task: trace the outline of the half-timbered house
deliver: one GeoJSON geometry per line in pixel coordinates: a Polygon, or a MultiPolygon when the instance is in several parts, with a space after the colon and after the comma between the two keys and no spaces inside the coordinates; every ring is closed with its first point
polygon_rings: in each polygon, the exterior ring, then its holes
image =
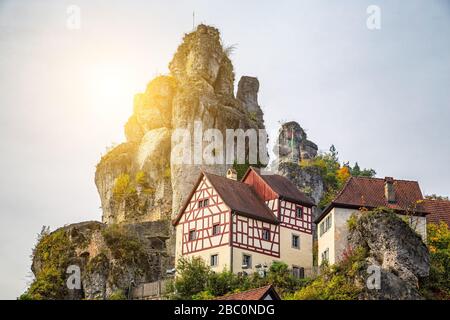
{"type": "Polygon", "coordinates": [[[176,228],[176,258],[184,257],[200,256],[215,270],[220,271],[226,268],[234,273],[245,272],[250,273],[270,264],[274,261],[282,261],[288,264],[295,275],[301,277],[312,268],[312,210],[314,203],[310,198],[298,190],[287,178],[277,175],[265,175],[254,168],[249,168],[241,181],[236,181],[236,174],[230,168],[226,178],[202,171],[194,187],[173,223],[176,228]]]}

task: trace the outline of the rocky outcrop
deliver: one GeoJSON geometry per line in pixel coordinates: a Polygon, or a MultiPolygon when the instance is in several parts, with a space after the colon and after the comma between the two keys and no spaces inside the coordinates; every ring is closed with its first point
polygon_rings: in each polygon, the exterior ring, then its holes
{"type": "Polygon", "coordinates": [[[168,238],[167,227],[164,222],[147,222],[149,223],[123,226],[107,226],[102,223],[92,221],[69,225],[59,229],[47,235],[42,236],[34,251],[32,269],[38,281],[43,282],[48,281],[48,273],[52,271],[52,278],[61,279],[60,287],[47,292],[53,296],[45,296],[45,286],[41,285],[38,292],[33,292],[33,284],[29,292],[34,298],[79,299],[106,299],[117,292],[127,293],[131,286],[159,279],[166,269],[174,264],[163,242],[168,238]],[[81,271],[81,290],[68,290],[65,285],[68,276],[66,272],[68,265],[74,265],[79,267],[81,271]]]}
{"type": "MultiPolygon", "coordinates": [[[[195,126],[200,125],[203,132],[209,129],[219,129],[224,139],[226,135],[226,129],[235,129],[264,128],[260,108],[257,116],[252,113],[259,107],[254,105],[257,101],[257,93],[259,84],[256,78],[242,77],[238,93],[243,100],[235,99],[234,94],[234,74],[232,64],[221,44],[219,30],[201,24],[195,32],[186,35],[169,65],[171,73],[178,83],[178,89],[173,102],[172,111],[172,129],[185,130],[187,136],[194,138],[195,126]],[[251,83],[254,87],[247,88],[244,83],[251,83]]],[[[181,205],[190,192],[198,176],[201,167],[213,173],[224,175],[229,167],[222,156],[222,161],[213,164],[185,163],[171,162],[173,200],[172,201],[172,215],[176,215],[181,205]]],[[[207,141],[201,141],[200,146],[203,150],[211,142],[207,141]]],[[[194,140],[187,144],[194,153],[194,140]]],[[[182,156],[173,151],[172,160],[182,156]]],[[[225,148],[223,155],[227,153],[225,148]]]]}
{"type": "Polygon", "coordinates": [[[238,84],[238,89],[236,97],[242,102],[244,107],[252,119],[256,120],[260,123],[264,123],[263,114],[262,110],[258,103],[258,99],[259,83],[258,79],[254,77],[242,76],[238,84]]]}
{"type": "Polygon", "coordinates": [[[358,216],[351,219],[354,223],[350,224],[349,243],[351,250],[362,248],[366,250],[367,254],[365,261],[366,267],[373,266],[379,268],[381,275],[380,289],[370,289],[365,286],[360,296],[361,299],[409,299],[422,299],[419,290],[419,279],[429,276],[429,252],[421,237],[405,222],[395,214],[387,210],[376,210],[372,212],[361,212],[358,216]]]}
{"type": "Polygon", "coordinates": [[[282,125],[279,131],[278,142],[277,146],[278,150],[279,162],[290,162],[297,163],[302,160],[310,159],[314,158],[317,154],[318,148],[316,144],[311,141],[307,139],[307,134],[299,124],[294,121],[290,121],[292,122],[287,122],[282,125]]]}
{"type": "MultiPolygon", "coordinates": [[[[279,174],[286,177],[290,180],[303,192],[309,195],[318,204],[325,190],[324,182],[318,168],[312,167],[302,167],[299,165],[300,161],[312,159],[317,156],[317,152],[318,148],[316,144],[307,139],[307,134],[297,122],[292,121],[283,124],[279,130],[278,143],[274,147],[275,154],[278,155],[273,164],[274,171],[279,174]]],[[[314,210],[312,218],[316,218],[319,214],[319,210],[314,210]]]]}
{"type": "MultiPolygon", "coordinates": [[[[203,162],[203,154],[211,141],[203,138],[202,133],[209,129],[219,129],[223,139],[226,139],[226,129],[235,129],[264,128],[263,114],[257,100],[259,85],[258,79],[251,77],[242,77],[239,83],[237,99],[234,95],[234,78],[233,65],[222,45],[219,31],[215,28],[203,25],[199,25],[196,31],[186,34],[169,65],[170,75],[157,77],[149,83],[145,92],[135,96],[133,113],[124,127],[127,142],[114,148],[103,157],[97,167],[95,180],[101,199],[104,223],[129,223],[169,219],[177,214],[182,203],[188,195],[202,167],[213,173],[224,175],[230,165],[216,155],[214,163],[203,162]],[[178,161],[184,153],[180,155],[174,146],[179,141],[173,141],[173,133],[177,130],[183,130],[182,138],[189,138],[180,151],[190,150],[188,161],[178,161]],[[201,130],[198,138],[196,129],[201,130]],[[201,149],[195,149],[199,144],[201,149]]],[[[227,154],[224,149],[222,155],[227,154]]]]}

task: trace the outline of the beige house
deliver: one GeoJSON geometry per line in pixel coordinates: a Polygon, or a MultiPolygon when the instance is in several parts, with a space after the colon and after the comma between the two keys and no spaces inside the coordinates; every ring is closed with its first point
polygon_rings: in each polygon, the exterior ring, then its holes
{"type": "Polygon", "coordinates": [[[344,251],[347,247],[347,243],[348,231],[347,222],[352,214],[358,212],[361,208],[372,209],[379,207],[385,207],[393,210],[400,215],[407,217],[411,227],[419,233],[425,241],[426,237],[426,216],[427,212],[422,204],[423,198],[419,185],[416,181],[395,180],[387,176],[386,179],[361,177],[351,177],[337,196],[316,220],[318,239],[318,262],[320,266],[326,260],[330,264],[334,264],[340,260],[344,251]]]}
{"type": "Polygon", "coordinates": [[[201,173],[192,191],[173,224],[176,229],[176,258],[199,256],[210,265],[213,270],[221,271],[226,269],[236,273],[246,273],[259,272],[271,265],[273,261],[282,261],[288,264],[294,275],[302,277],[312,270],[312,210],[314,203],[309,197],[299,191],[287,178],[277,175],[264,175],[254,168],[250,168],[241,181],[237,181],[235,172],[229,170],[226,178],[205,172],[201,173]]]}

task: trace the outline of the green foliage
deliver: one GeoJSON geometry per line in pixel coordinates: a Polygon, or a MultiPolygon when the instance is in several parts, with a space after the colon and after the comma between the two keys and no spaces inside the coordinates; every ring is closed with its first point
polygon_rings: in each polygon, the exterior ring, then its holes
{"type": "Polygon", "coordinates": [[[367,169],[361,170],[357,162],[352,169],[347,163],[341,164],[338,157],[338,153],[333,144],[328,152],[320,154],[314,158],[309,160],[303,160],[300,162],[300,166],[305,169],[312,168],[316,168],[319,172],[324,182],[325,190],[321,200],[319,202],[319,208],[325,208],[333,200],[344,185],[350,176],[361,176],[372,177],[377,173],[372,169],[367,169]]]}
{"type": "Polygon", "coordinates": [[[303,288],[294,294],[293,293],[292,299],[297,300],[356,300],[361,290],[355,286],[345,275],[337,274],[333,275],[328,279],[324,276],[320,276],[309,285],[303,288]]]}
{"type": "Polygon", "coordinates": [[[113,194],[114,198],[117,202],[122,200],[131,194],[135,193],[136,191],[134,187],[132,185],[130,181],[130,176],[127,174],[120,174],[115,180],[113,188],[113,194]]]}
{"type": "Polygon", "coordinates": [[[205,291],[211,271],[210,269],[200,257],[194,257],[190,259],[183,257],[177,261],[177,271],[178,275],[173,284],[173,292],[169,295],[173,299],[191,300],[193,296],[198,294],[203,291],[205,291]]]}
{"type": "Polygon", "coordinates": [[[249,164],[247,160],[246,163],[242,164],[237,164],[237,163],[236,159],[233,164],[233,169],[235,169],[237,173],[237,179],[240,180],[241,180],[247,171],[250,166],[258,168],[262,168],[266,166],[261,164],[262,163],[253,164],[249,164]]]}
{"type": "Polygon", "coordinates": [[[136,184],[139,185],[145,185],[147,181],[147,176],[145,172],[143,171],[139,171],[136,173],[135,180],[136,184]]]}
{"type": "Polygon", "coordinates": [[[119,289],[111,294],[108,298],[108,300],[127,300],[127,298],[124,292],[124,291],[119,289]]]}
{"type": "Polygon", "coordinates": [[[356,162],[353,168],[350,168],[350,172],[352,176],[359,177],[357,176],[366,177],[373,177],[376,175],[376,171],[372,169],[365,169],[361,170],[357,162],[356,162]]]}
{"type": "Polygon", "coordinates": [[[21,296],[20,299],[42,300],[43,299],[61,299],[66,295],[65,276],[65,272],[73,255],[73,249],[68,235],[63,229],[50,233],[48,229],[44,227],[38,237],[36,246],[33,251],[33,260],[39,262],[41,268],[35,271],[35,278],[26,293],[21,296]]]}
{"type": "Polygon", "coordinates": [[[293,294],[288,296],[290,299],[297,300],[356,300],[363,289],[357,285],[355,280],[364,268],[365,259],[367,256],[367,251],[363,248],[359,248],[353,252],[349,249],[341,262],[330,267],[327,265],[323,265],[321,269],[321,275],[319,276],[309,284],[305,286],[293,294]]]}
{"type": "Polygon", "coordinates": [[[54,266],[45,266],[39,273],[36,278],[31,285],[27,292],[28,298],[32,300],[56,300],[63,299],[66,293],[66,290],[64,284],[64,277],[62,271],[54,266]]]}
{"type": "Polygon", "coordinates": [[[428,244],[430,255],[430,276],[422,280],[420,286],[422,294],[429,299],[439,299],[450,300],[450,231],[445,223],[441,222],[439,225],[433,224],[429,224],[427,228],[428,244]]]}
{"type": "Polygon", "coordinates": [[[291,294],[302,287],[309,283],[309,279],[299,279],[293,276],[286,263],[280,262],[274,262],[270,267],[265,277],[261,277],[257,272],[244,276],[237,275],[227,270],[217,273],[212,271],[200,257],[194,257],[190,259],[186,258],[182,258],[178,261],[177,268],[177,278],[168,286],[169,298],[174,299],[181,299],[208,300],[218,296],[239,292],[271,284],[275,286],[277,290],[282,296],[291,294]]]}
{"type": "Polygon", "coordinates": [[[356,214],[354,212],[350,217],[347,222],[347,226],[349,231],[353,231],[356,227],[357,221],[358,219],[356,214]]]}
{"type": "Polygon", "coordinates": [[[119,260],[125,264],[129,264],[142,265],[146,260],[147,255],[144,247],[141,240],[137,236],[133,234],[125,227],[121,225],[114,224],[109,226],[102,230],[102,234],[104,238],[106,243],[111,251],[112,256],[116,259],[119,260]]]}

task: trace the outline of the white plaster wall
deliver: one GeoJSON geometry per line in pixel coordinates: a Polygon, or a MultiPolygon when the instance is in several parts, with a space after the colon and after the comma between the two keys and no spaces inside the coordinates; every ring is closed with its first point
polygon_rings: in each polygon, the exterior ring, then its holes
{"type": "Polygon", "coordinates": [[[233,272],[236,273],[244,271],[250,274],[256,270],[255,265],[260,264],[266,264],[269,268],[273,261],[280,261],[280,259],[275,257],[244,249],[233,247],[233,272]],[[244,253],[250,255],[252,258],[252,267],[248,269],[242,269],[242,258],[244,253]]]}
{"type": "Polygon", "coordinates": [[[312,269],[313,259],[312,249],[313,245],[312,234],[309,234],[295,230],[290,229],[285,227],[281,227],[280,232],[280,260],[288,264],[291,269],[293,265],[295,266],[302,267],[306,269],[312,269]],[[300,248],[298,249],[292,247],[292,234],[300,236],[300,248]]]}
{"type": "Polygon", "coordinates": [[[335,227],[334,218],[334,212],[335,208],[333,208],[328,214],[328,215],[323,218],[317,227],[318,232],[321,232],[320,231],[320,227],[318,226],[329,216],[333,217],[332,218],[332,225],[330,229],[325,233],[322,236],[318,233],[318,262],[319,266],[322,264],[322,254],[328,247],[329,251],[329,260],[330,264],[334,264],[334,225],[335,227]]]}

